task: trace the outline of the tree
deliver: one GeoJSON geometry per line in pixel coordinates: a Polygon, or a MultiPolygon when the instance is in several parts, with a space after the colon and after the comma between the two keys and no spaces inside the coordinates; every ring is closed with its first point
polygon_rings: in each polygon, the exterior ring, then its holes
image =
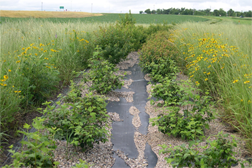
{"type": "Polygon", "coordinates": [[[227,13],[228,13],[228,16],[234,16],[234,11],[231,9],[229,9],[227,13]]]}
{"type": "Polygon", "coordinates": [[[141,14],[144,12],[142,11],[138,12],[141,14]]]}
{"type": "Polygon", "coordinates": [[[157,11],[157,14],[162,14],[163,13],[162,9],[157,9],[156,13],[157,11]]]}
{"type": "Polygon", "coordinates": [[[145,12],[145,13],[150,14],[151,14],[151,13],[150,9],[146,9],[145,12]]]}
{"type": "Polygon", "coordinates": [[[156,11],[154,10],[151,11],[152,14],[156,14],[156,11]]]}
{"type": "Polygon", "coordinates": [[[215,16],[219,16],[220,15],[219,10],[215,9],[213,12],[214,17],[215,16]]]}
{"type": "Polygon", "coordinates": [[[207,8],[209,9],[206,9],[204,10],[206,14],[206,15],[210,15],[211,9],[207,8]]]}
{"type": "Polygon", "coordinates": [[[224,16],[226,16],[226,11],[224,11],[221,7],[219,10],[219,15],[224,16]]]}

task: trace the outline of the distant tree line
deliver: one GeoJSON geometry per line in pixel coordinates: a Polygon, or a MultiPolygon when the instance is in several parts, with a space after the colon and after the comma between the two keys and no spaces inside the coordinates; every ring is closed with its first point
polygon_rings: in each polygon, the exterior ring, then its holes
{"type": "Polygon", "coordinates": [[[250,10],[246,12],[241,12],[230,9],[227,11],[226,11],[221,8],[218,10],[219,9],[214,9],[214,11],[211,11],[211,9],[199,10],[194,9],[178,8],[170,8],[168,9],[160,9],[154,10],[146,9],[145,11],[141,11],[138,13],[143,14],[144,12],[147,14],[166,14],[183,15],[201,15],[218,16],[235,16],[252,17],[252,11],[250,10]]]}

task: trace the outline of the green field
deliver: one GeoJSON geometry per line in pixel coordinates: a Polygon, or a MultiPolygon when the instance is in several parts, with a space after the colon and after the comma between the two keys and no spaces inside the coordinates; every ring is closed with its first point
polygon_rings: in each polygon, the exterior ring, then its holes
{"type": "MultiPolygon", "coordinates": [[[[203,18],[195,16],[191,16],[173,15],[158,15],[136,14],[132,14],[135,19],[137,24],[145,24],[158,23],[162,23],[167,22],[168,24],[175,23],[179,23],[187,21],[200,22],[209,20],[207,18],[203,18]]],[[[63,22],[70,22],[72,23],[80,21],[81,22],[115,22],[115,21],[120,19],[119,16],[120,15],[124,18],[125,14],[103,14],[103,16],[99,16],[80,18],[48,18],[44,19],[38,18],[34,18],[34,20],[45,21],[51,21],[56,23],[63,22]]],[[[28,20],[31,18],[12,18],[2,17],[1,20],[3,22],[8,21],[19,21],[28,20]]]]}

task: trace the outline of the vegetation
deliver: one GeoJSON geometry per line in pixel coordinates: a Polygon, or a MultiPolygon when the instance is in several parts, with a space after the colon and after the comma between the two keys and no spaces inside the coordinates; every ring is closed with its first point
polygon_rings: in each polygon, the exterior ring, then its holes
{"type": "MultiPolygon", "coordinates": [[[[222,131],[216,136],[216,140],[211,141],[207,140],[207,144],[204,146],[200,146],[199,144],[200,142],[191,141],[188,147],[184,144],[180,146],[176,146],[175,148],[169,148],[168,149],[166,145],[161,145],[162,149],[161,148],[160,153],[171,153],[170,157],[169,158],[165,157],[166,161],[174,167],[193,167],[197,168],[218,167],[228,167],[230,168],[233,164],[237,165],[240,160],[239,160],[234,157],[235,153],[232,149],[237,146],[237,143],[233,137],[232,141],[229,141],[224,138],[228,136],[228,134],[223,135],[222,131]],[[203,152],[198,152],[200,151],[196,150],[200,148],[203,149],[203,152]]],[[[244,163],[242,161],[240,166],[244,167],[244,163]]]]}
{"type": "MultiPolygon", "coordinates": [[[[206,90],[210,90],[215,99],[218,93],[213,94],[211,88],[205,86],[201,87],[199,81],[194,81],[194,76],[198,70],[198,66],[195,67],[200,60],[204,58],[203,54],[198,56],[196,60],[192,59],[188,66],[186,61],[195,56],[194,53],[190,53],[189,57],[184,58],[185,62],[181,60],[181,56],[171,57],[185,72],[193,66],[192,70],[194,74],[190,76],[191,80],[183,82],[178,85],[175,77],[169,78],[170,73],[166,74],[167,77],[159,81],[160,83],[153,86],[152,96],[163,99],[164,103],[163,112],[155,118],[149,119],[153,126],[158,125],[158,130],[167,135],[189,140],[193,140],[187,148],[186,145],[178,146],[174,148],[169,148],[167,151],[167,146],[163,144],[163,150],[159,151],[162,153],[170,153],[170,157],[166,157],[167,163],[172,164],[173,167],[185,167],[183,166],[192,167],[207,167],[211,164],[211,167],[231,167],[231,165],[239,162],[243,166],[243,162],[234,158],[235,153],[231,150],[237,144],[234,140],[230,142],[223,138],[222,133],[220,133],[217,140],[209,141],[208,139],[206,147],[198,144],[205,139],[205,129],[209,128],[209,122],[215,118],[215,114],[213,110],[214,100],[209,96],[209,92],[206,90]],[[194,86],[199,87],[204,90],[194,89],[194,86]],[[199,148],[203,148],[203,152],[199,152],[199,148]],[[190,81],[192,80],[196,83],[194,84],[190,81]],[[184,110],[180,110],[182,106],[184,110]],[[196,142],[198,138],[200,141],[196,142]]],[[[155,37],[146,42],[150,44],[148,50],[151,51],[148,55],[143,53],[140,58],[140,65],[144,68],[148,64],[155,63],[163,54],[154,54],[157,52],[163,53],[163,48],[167,47],[164,45],[155,46],[156,42],[155,37]]],[[[180,45],[176,45],[183,53],[183,47],[187,46],[183,38],[178,38],[179,36],[178,30],[174,30],[168,36],[168,31],[166,36],[170,40],[162,40],[168,43],[173,43],[177,39],[180,45]]],[[[207,39],[204,40],[197,38],[201,42],[191,48],[191,45],[187,48],[189,53],[197,47],[201,47],[207,39]]],[[[211,44],[208,44],[205,50],[201,52],[210,51],[215,51],[211,48],[211,44]]],[[[158,65],[162,67],[164,63],[160,62],[158,65]]],[[[205,65],[201,68],[209,68],[213,65],[209,67],[205,65]]],[[[200,81],[208,81],[207,77],[200,81]]],[[[204,70],[197,72],[205,74],[204,70]]],[[[208,38],[213,42],[215,38],[208,38]]],[[[162,72],[156,74],[159,77],[162,72]]],[[[155,74],[151,77],[155,80],[155,74]]],[[[210,75],[211,73],[206,72],[206,75],[210,75]]],[[[182,32],[188,30],[184,28],[182,32]]],[[[212,60],[212,64],[217,62],[212,60]]],[[[207,58],[211,57],[210,53],[207,58]]],[[[188,41],[192,41],[191,39],[187,39],[188,41]]],[[[227,56],[220,52],[223,56],[227,56]]],[[[161,68],[160,71],[165,70],[161,68]]],[[[164,35],[158,38],[164,37],[164,35]]],[[[154,102],[153,99],[151,105],[154,102]]]]}
{"type": "MultiPolygon", "coordinates": [[[[158,24],[163,24],[164,22],[169,24],[174,23],[180,23],[188,21],[196,22],[200,22],[210,20],[206,18],[202,18],[195,16],[188,16],[168,15],[149,15],[131,14],[135,19],[136,20],[136,24],[155,24],[160,23],[158,24]]],[[[98,24],[103,23],[113,23],[117,20],[120,20],[121,15],[124,19],[126,14],[110,14],[106,13],[101,16],[86,17],[80,18],[34,18],[31,20],[36,21],[43,22],[64,23],[78,23],[78,22],[91,24],[92,23],[98,24]]],[[[32,19],[30,18],[18,18],[0,17],[2,22],[3,23],[8,22],[25,21],[29,21],[32,19]]],[[[83,26],[84,29],[86,29],[86,26],[83,26]]]]}
{"type": "Polygon", "coordinates": [[[221,114],[224,120],[231,124],[245,136],[247,141],[247,147],[250,152],[252,152],[252,127],[251,118],[252,102],[251,98],[252,90],[251,81],[252,73],[251,69],[252,61],[250,56],[252,52],[251,45],[251,40],[252,36],[249,25],[238,25],[236,26],[230,23],[205,26],[206,25],[198,23],[196,24],[186,23],[177,26],[176,31],[172,32],[173,39],[172,41],[180,48],[181,54],[177,62],[180,62],[180,67],[183,68],[183,72],[188,74],[198,87],[205,91],[210,91],[211,95],[226,109],[221,114]],[[238,28],[242,31],[237,32],[235,28],[238,28]]]}
{"type": "Polygon", "coordinates": [[[96,16],[100,16],[103,14],[96,14],[85,12],[73,12],[53,11],[18,11],[10,10],[12,11],[5,10],[1,10],[0,13],[0,17],[20,18],[78,18],[87,17],[96,16]]]}
{"type": "MultiPolygon", "coordinates": [[[[232,17],[239,16],[248,17],[252,17],[252,12],[251,10],[242,12],[238,11],[234,11],[231,9],[230,8],[227,12],[225,11],[221,8],[218,10],[219,9],[214,9],[211,13],[211,9],[199,10],[192,9],[180,8],[170,8],[168,9],[160,9],[154,10],[146,9],[144,12],[147,14],[166,14],[183,15],[199,15],[220,16],[234,16],[232,17]]],[[[143,11],[138,12],[141,14],[143,14],[143,11]]]]}
{"type": "Polygon", "coordinates": [[[95,48],[98,50],[95,52],[94,53],[94,57],[90,59],[90,70],[89,72],[84,74],[84,82],[91,81],[92,83],[92,85],[89,89],[93,91],[94,90],[99,93],[104,94],[106,94],[112,90],[116,89],[117,88],[121,88],[123,84],[123,80],[122,82],[123,76],[121,75],[115,75],[114,73],[118,71],[119,70],[115,68],[113,64],[110,63],[102,57],[100,55],[102,54],[99,52],[100,50],[100,48],[95,48]]]}
{"type": "MultiPolygon", "coordinates": [[[[103,97],[93,95],[92,90],[102,93],[106,93],[111,90],[121,86],[120,77],[113,76],[114,64],[125,58],[130,51],[141,49],[140,64],[144,71],[151,73],[151,78],[160,83],[155,86],[153,95],[166,101],[166,105],[173,105],[169,114],[160,116],[153,120],[153,124],[158,126],[160,131],[166,134],[194,140],[204,138],[204,130],[214,117],[213,113],[209,110],[210,100],[215,100],[225,109],[221,114],[223,119],[231,124],[245,136],[247,144],[247,148],[252,154],[251,103],[251,56],[251,41],[252,35],[249,26],[218,22],[193,23],[189,22],[176,25],[171,31],[171,26],[166,24],[151,25],[147,27],[135,25],[141,17],[141,23],[150,23],[152,16],[155,23],[162,22],[172,17],[180,22],[191,17],[194,21],[203,21],[207,19],[193,16],[176,16],[164,15],[160,16],[154,15],[134,15],[128,14],[118,22],[112,24],[100,23],[83,23],[79,20],[73,23],[61,19],[54,23],[49,20],[41,20],[33,19],[9,22],[5,20],[1,25],[4,31],[1,39],[4,43],[1,49],[0,72],[0,91],[1,139],[7,139],[7,132],[16,113],[22,111],[26,112],[27,108],[39,106],[62,86],[72,83],[70,94],[64,98],[65,104],[56,103],[60,106],[54,111],[55,105],[50,106],[48,102],[44,104],[48,106],[43,112],[47,119],[41,118],[34,119],[33,126],[39,130],[47,128],[49,134],[42,134],[38,131],[34,133],[18,132],[28,136],[28,141],[22,141],[24,146],[28,148],[19,153],[12,150],[15,166],[31,166],[35,167],[42,166],[52,167],[58,165],[53,160],[52,150],[56,148],[54,139],[66,139],[68,143],[81,147],[85,150],[99,141],[105,142],[107,138],[107,123],[106,104],[103,97]],[[76,73],[81,71],[91,66],[90,80],[95,84],[88,95],[81,95],[79,87],[74,85],[71,81],[76,73]],[[189,75],[191,80],[200,89],[198,94],[192,94],[192,90],[179,86],[174,80],[178,69],[189,75]],[[182,116],[176,107],[190,105],[194,108],[184,110],[182,116]],[[106,76],[106,80],[114,83],[101,83],[101,76],[106,76]],[[94,52],[97,44],[101,50],[94,52]],[[135,21],[131,16],[138,16],[135,21]],[[144,17],[150,20],[144,21],[144,17]],[[72,109],[68,110],[69,105],[72,109]]],[[[175,160],[175,164],[187,166],[192,162],[196,165],[205,166],[206,162],[212,165],[229,166],[233,158],[232,146],[236,143],[230,143],[220,137],[217,141],[208,141],[212,146],[203,152],[189,157],[194,149],[191,145],[188,150],[182,146],[173,152],[170,163],[175,160]],[[223,160],[227,159],[224,165],[216,160],[220,155],[223,160]],[[182,156],[185,162],[177,157],[182,156]],[[181,151],[183,156],[177,153],[181,151]],[[199,161],[199,157],[204,158],[199,161]]],[[[87,166],[82,160],[79,166],[87,166]]],[[[31,128],[26,123],[25,128],[31,128]]]]}

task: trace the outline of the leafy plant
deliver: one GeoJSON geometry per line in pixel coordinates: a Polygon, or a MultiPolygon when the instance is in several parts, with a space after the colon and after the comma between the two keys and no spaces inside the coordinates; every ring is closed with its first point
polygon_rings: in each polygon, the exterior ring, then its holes
{"type": "Polygon", "coordinates": [[[70,92],[64,97],[64,101],[69,102],[75,102],[79,100],[79,97],[81,97],[81,90],[80,86],[74,83],[73,80],[70,80],[70,92]]]}
{"type": "Polygon", "coordinates": [[[134,19],[131,13],[131,11],[130,9],[128,14],[127,12],[125,15],[125,17],[123,17],[120,15],[119,14],[120,20],[118,22],[120,25],[125,26],[131,24],[129,25],[134,25],[136,22],[135,17],[134,19]]]}
{"type": "Polygon", "coordinates": [[[97,92],[102,94],[106,94],[110,91],[117,88],[117,87],[121,88],[123,84],[123,80],[122,82],[123,76],[121,75],[115,75],[114,73],[118,71],[118,69],[116,69],[114,65],[105,60],[100,56],[100,52],[99,49],[101,48],[96,48],[97,50],[94,54],[93,58],[92,58],[88,61],[90,62],[89,66],[91,69],[89,72],[84,74],[84,82],[91,81],[92,81],[92,87],[91,85],[89,89],[92,91],[92,90],[96,90],[97,92]]]}
{"type": "Polygon", "coordinates": [[[105,142],[107,141],[108,131],[105,129],[108,127],[107,122],[109,117],[106,112],[106,103],[103,97],[96,95],[95,97],[91,91],[90,93],[86,94],[84,98],[78,98],[78,101],[71,103],[66,103],[61,105],[60,102],[56,102],[60,107],[54,110],[55,105],[49,107],[49,102],[44,104],[47,105],[47,109],[44,110],[43,113],[46,114],[47,119],[44,124],[48,128],[55,127],[60,130],[56,132],[55,137],[57,139],[66,139],[68,143],[74,144],[76,146],[80,146],[84,151],[88,147],[93,147],[93,143],[105,142]]]}
{"type": "MultiPolygon", "coordinates": [[[[169,33],[166,31],[161,31],[154,34],[149,37],[145,44],[144,43],[140,52],[140,61],[139,65],[142,67],[143,71],[147,72],[148,73],[152,71],[152,68],[150,68],[151,63],[158,64],[159,64],[161,60],[163,64],[171,64],[171,59],[174,60],[178,55],[178,50],[175,45],[168,40],[169,38],[169,33]],[[166,63],[164,62],[168,60],[170,62],[166,63]]],[[[167,66],[170,67],[170,65],[167,66]]]]}
{"type": "MultiPolygon", "coordinates": [[[[198,138],[204,138],[204,128],[209,129],[209,122],[214,119],[213,113],[210,108],[213,103],[210,101],[212,97],[205,95],[207,96],[199,95],[194,93],[189,81],[184,81],[186,82],[180,84],[179,89],[181,94],[179,98],[176,98],[176,94],[171,95],[172,88],[170,89],[168,84],[167,86],[157,85],[159,90],[156,89],[158,92],[155,93],[155,89],[154,88],[153,93],[154,94],[160,95],[164,98],[168,97],[165,101],[175,102],[174,104],[183,106],[188,107],[182,111],[183,113],[179,113],[181,107],[175,106],[167,108],[169,109],[168,114],[161,114],[156,118],[151,119],[153,126],[157,124],[159,131],[165,134],[172,135],[176,137],[180,137],[183,139],[189,139],[194,140],[198,138]]],[[[163,82],[169,84],[169,80],[163,82]]]]}
{"type": "Polygon", "coordinates": [[[12,164],[4,166],[5,167],[12,167],[10,166],[19,167],[23,166],[40,167],[55,167],[60,163],[52,161],[54,156],[53,152],[57,147],[54,140],[53,141],[54,134],[59,130],[54,127],[48,129],[51,134],[51,135],[47,134],[46,132],[42,133],[43,130],[45,130],[45,125],[44,127],[43,123],[45,119],[39,118],[35,118],[33,121],[32,126],[38,131],[30,133],[29,134],[28,130],[31,128],[30,125],[26,124],[25,123],[24,128],[28,131],[17,131],[23,134],[29,139],[26,141],[23,139],[21,142],[22,145],[21,152],[15,152],[13,149],[12,151],[13,145],[10,146],[11,149],[8,151],[13,154],[12,156],[14,159],[12,164]]]}
{"type": "Polygon", "coordinates": [[[168,149],[166,145],[162,145],[161,144],[162,148],[159,153],[170,153],[170,156],[165,158],[166,161],[174,167],[193,167],[197,168],[198,167],[202,168],[213,167],[228,167],[230,168],[233,164],[237,164],[239,161],[241,165],[243,168],[245,162],[241,162],[234,157],[235,153],[232,148],[237,146],[237,141],[233,138],[231,142],[224,138],[228,136],[228,134],[224,134],[221,132],[217,135],[216,136],[216,140],[211,141],[210,142],[209,137],[205,146],[199,146],[200,141],[194,142],[196,141],[190,141],[188,147],[184,144],[180,146],[176,146],[173,148],[169,148],[168,149]],[[199,148],[203,149],[203,153],[198,150],[199,148]]]}
{"type": "MultiPolygon", "coordinates": [[[[157,98],[160,99],[164,100],[164,105],[170,105],[175,104],[179,102],[183,94],[184,93],[180,91],[180,88],[175,80],[171,80],[167,77],[165,78],[164,78],[162,83],[157,84],[153,86],[153,90],[151,94],[152,96],[157,98]]],[[[151,100],[151,104],[155,103],[154,102],[154,100],[151,100]]]]}
{"type": "Polygon", "coordinates": [[[178,72],[178,67],[176,65],[175,61],[174,61],[170,58],[161,58],[157,61],[158,63],[153,62],[148,65],[146,65],[146,67],[150,73],[151,75],[151,79],[155,82],[162,82],[166,77],[172,79],[178,72]]]}
{"type": "Polygon", "coordinates": [[[75,165],[73,168],[89,168],[90,165],[86,163],[86,161],[81,160],[83,159],[79,159],[80,163],[75,165]]]}

